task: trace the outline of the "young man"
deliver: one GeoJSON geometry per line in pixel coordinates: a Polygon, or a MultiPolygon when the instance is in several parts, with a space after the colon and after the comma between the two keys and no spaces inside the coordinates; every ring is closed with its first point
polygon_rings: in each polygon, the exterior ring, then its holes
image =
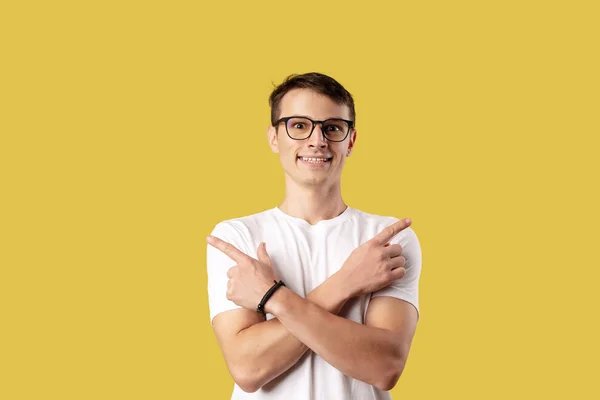
{"type": "Polygon", "coordinates": [[[289,400],[390,399],[389,390],[395,386],[405,366],[418,319],[418,287],[421,268],[421,251],[419,241],[408,220],[369,214],[347,206],[341,196],[341,175],[345,160],[353,150],[358,135],[354,126],[355,112],[352,96],[333,78],[317,73],[289,76],[270,96],[272,126],[268,126],[267,135],[271,151],[278,154],[284,171],[286,192],[283,200],[278,206],[259,213],[218,223],[208,238],[207,257],[210,316],[217,340],[235,384],[232,399],[284,399],[289,400]],[[264,304],[264,314],[257,309],[264,304]]]}

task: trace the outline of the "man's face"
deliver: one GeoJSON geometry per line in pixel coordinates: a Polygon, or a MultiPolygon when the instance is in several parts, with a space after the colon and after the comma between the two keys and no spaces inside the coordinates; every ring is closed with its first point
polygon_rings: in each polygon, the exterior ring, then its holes
{"type": "MultiPolygon", "coordinates": [[[[286,132],[286,125],[282,122],[276,127],[268,127],[268,134],[269,143],[272,151],[279,154],[285,174],[296,183],[302,186],[318,186],[324,184],[329,184],[339,183],[345,160],[352,150],[356,137],[356,130],[352,128],[344,141],[340,142],[327,141],[323,136],[321,123],[316,125],[309,139],[299,140],[291,139],[286,132]],[[315,162],[314,158],[327,158],[327,162],[315,162]],[[314,160],[306,160],[305,156],[314,160]]],[[[293,89],[282,98],[279,118],[291,116],[302,116],[321,121],[331,118],[350,119],[350,112],[349,107],[337,104],[328,97],[306,89],[293,89]]]]}

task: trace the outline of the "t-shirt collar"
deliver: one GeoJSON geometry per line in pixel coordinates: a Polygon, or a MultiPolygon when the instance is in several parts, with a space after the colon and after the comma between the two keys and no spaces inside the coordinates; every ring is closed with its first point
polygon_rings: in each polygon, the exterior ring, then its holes
{"type": "Polygon", "coordinates": [[[342,213],[335,217],[330,219],[318,221],[315,225],[312,225],[307,221],[301,218],[295,217],[288,214],[284,212],[277,206],[272,209],[275,214],[279,217],[283,218],[293,223],[301,226],[305,226],[310,228],[325,227],[330,227],[335,226],[340,224],[349,218],[352,212],[352,208],[348,206],[346,208],[342,213]]]}

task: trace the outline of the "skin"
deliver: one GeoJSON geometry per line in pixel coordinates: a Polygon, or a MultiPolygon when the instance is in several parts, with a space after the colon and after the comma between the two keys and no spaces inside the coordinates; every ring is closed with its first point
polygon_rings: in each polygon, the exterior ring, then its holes
{"type": "MultiPolygon", "coordinates": [[[[285,126],[281,124],[276,128],[271,126],[267,128],[267,135],[270,149],[279,156],[284,173],[286,191],[284,199],[279,208],[287,214],[304,219],[313,225],[321,220],[330,219],[342,213],[346,207],[341,196],[341,175],[346,159],[352,153],[357,135],[356,129],[352,129],[347,138],[342,142],[330,142],[324,139],[320,125],[316,126],[311,136],[305,140],[294,140],[289,138],[285,131],[285,126]],[[308,168],[300,163],[297,159],[297,155],[310,156],[316,154],[325,154],[334,158],[325,168],[308,168]]],[[[285,116],[307,116],[314,120],[324,120],[328,118],[335,118],[350,119],[350,112],[349,107],[337,104],[327,97],[305,89],[295,89],[287,93],[282,100],[280,117],[285,116]]]]}
{"type": "MultiPolygon", "coordinates": [[[[340,371],[385,391],[394,387],[403,371],[416,328],[417,312],[412,305],[402,300],[386,296],[373,298],[370,303],[364,325],[337,316],[344,304],[352,297],[373,292],[404,276],[406,260],[399,244],[389,245],[388,241],[411,224],[410,220],[400,220],[354,250],[338,272],[334,274],[304,298],[295,294],[286,287],[280,287],[266,303],[265,310],[277,317],[266,322],[264,316],[256,312],[256,306],[277,278],[264,242],[258,247],[258,260],[248,256],[232,245],[212,236],[207,237],[207,242],[227,255],[237,264],[228,271],[229,278],[227,298],[244,308],[218,314],[212,322],[216,337],[233,378],[244,391],[253,392],[267,384],[295,364],[308,349],[312,350],[340,371]]],[[[309,139],[298,141],[290,139],[282,126],[267,128],[268,143],[274,153],[279,154],[285,177],[286,195],[279,208],[288,214],[305,220],[312,224],[340,215],[346,208],[341,196],[341,173],[346,159],[352,151],[357,135],[354,129],[343,142],[329,142],[325,140],[318,124],[309,139]],[[314,154],[325,155],[333,158],[329,165],[318,168],[307,167],[298,161],[298,155],[309,156],[314,154]]],[[[316,120],[331,118],[349,119],[349,110],[347,106],[337,104],[327,97],[304,89],[296,89],[287,93],[282,100],[280,116],[303,115],[316,120]]]]}

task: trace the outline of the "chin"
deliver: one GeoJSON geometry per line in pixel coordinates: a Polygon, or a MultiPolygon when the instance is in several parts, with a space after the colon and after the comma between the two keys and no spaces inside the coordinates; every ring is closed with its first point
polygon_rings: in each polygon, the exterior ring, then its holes
{"type": "Polygon", "coordinates": [[[304,185],[304,186],[311,187],[321,186],[327,184],[330,180],[330,176],[326,175],[321,175],[323,176],[319,176],[305,177],[300,179],[300,183],[304,185]]]}

